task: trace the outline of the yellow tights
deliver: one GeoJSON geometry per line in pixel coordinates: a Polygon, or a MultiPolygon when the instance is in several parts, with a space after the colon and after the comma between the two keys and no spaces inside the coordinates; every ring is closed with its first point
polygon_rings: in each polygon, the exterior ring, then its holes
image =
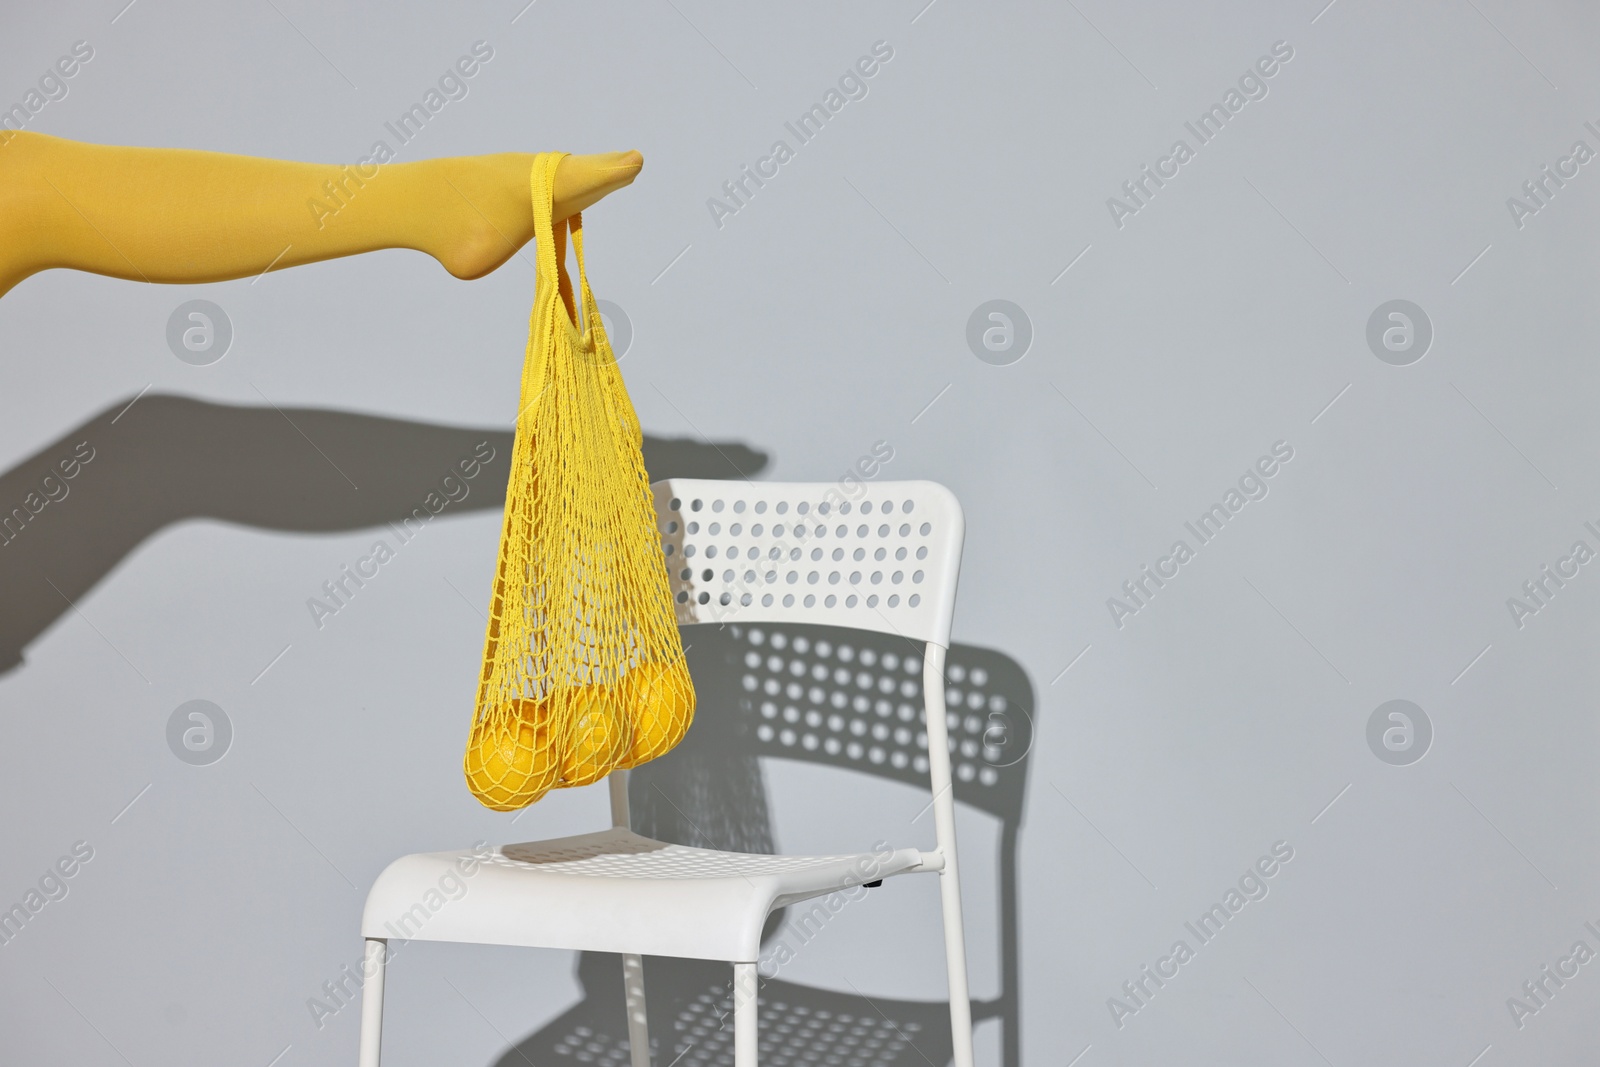
{"type": "MultiPolygon", "coordinates": [[[[301,163],[191,150],[92,145],[21,131],[0,142],[0,296],[34,273],[51,268],[70,268],[137,281],[195,283],[254,276],[272,270],[385,248],[411,248],[433,256],[456,278],[478,278],[502,264],[533,236],[530,185],[532,153],[509,153],[356,166],[301,163]]],[[[643,165],[638,152],[565,157],[557,171],[554,190],[556,219],[565,218],[631,182],[643,165]]]]}

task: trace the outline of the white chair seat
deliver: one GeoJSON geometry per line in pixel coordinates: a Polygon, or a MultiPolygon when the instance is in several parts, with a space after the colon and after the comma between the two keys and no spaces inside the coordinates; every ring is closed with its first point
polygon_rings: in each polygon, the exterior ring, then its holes
{"type": "Polygon", "coordinates": [[[668,956],[751,963],[758,959],[761,929],[770,911],[797,902],[924,867],[920,850],[811,856],[782,856],[726,852],[659,842],[620,828],[570,837],[504,846],[484,855],[469,850],[408,855],[394,862],[379,876],[366,902],[362,931],[365,938],[432,940],[668,956]]]}

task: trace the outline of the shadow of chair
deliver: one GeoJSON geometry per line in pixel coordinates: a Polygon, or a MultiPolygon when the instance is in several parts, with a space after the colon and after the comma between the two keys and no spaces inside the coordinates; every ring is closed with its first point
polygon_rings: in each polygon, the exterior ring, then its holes
{"type": "MultiPolygon", "coordinates": [[[[703,847],[767,853],[775,852],[761,759],[804,760],[926,788],[928,773],[921,727],[920,646],[894,637],[818,626],[754,624],[695,629],[687,652],[697,689],[697,720],[678,749],[631,772],[629,789],[634,831],[658,840],[703,847]]],[[[1020,1059],[1016,866],[1034,702],[1032,686],[1019,664],[998,651],[957,644],[949,648],[946,671],[956,801],[993,816],[999,822],[1000,995],[973,1003],[973,1020],[1000,1020],[1004,1067],[1017,1067],[1020,1059]]],[[[769,977],[761,969],[759,1059],[763,1067],[891,1067],[950,1063],[952,1058],[948,1003],[891,999],[830,991],[769,977]]],[[[645,962],[649,1022],[655,1067],[702,1067],[733,1062],[732,990],[726,963],[652,957],[645,962]]],[[[584,997],[573,1007],[498,1057],[494,1067],[629,1067],[621,956],[585,951],[576,966],[584,997]]],[[[782,928],[784,912],[776,912],[765,930],[768,945],[782,928]]]]}
{"type": "MultiPolygon", "coordinates": [[[[464,457],[485,442],[495,457],[468,486],[468,494],[439,513],[443,516],[503,507],[513,434],[509,430],[447,426],[325,409],[235,406],[155,393],[123,400],[83,422],[0,476],[0,675],[20,665],[25,648],[152,534],[185,520],[208,519],[279,531],[317,533],[369,528],[410,518],[464,457]],[[94,455],[71,479],[62,480],[58,465],[85,442],[94,455]],[[54,477],[52,492],[65,495],[51,502],[41,487],[48,475],[54,477]]],[[[643,450],[651,477],[746,477],[765,467],[768,457],[744,445],[646,437],[643,450]]]]}

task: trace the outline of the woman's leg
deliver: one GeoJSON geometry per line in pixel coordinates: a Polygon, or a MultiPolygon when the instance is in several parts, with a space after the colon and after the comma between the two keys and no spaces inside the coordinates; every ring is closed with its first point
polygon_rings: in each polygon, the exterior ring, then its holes
{"type": "MultiPolygon", "coordinates": [[[[477,278],[502,264],[533,236],[530,188],[531,153],[512,153],[403,162],[338,165],[300,163],[194,150],[100,146],[22,131],[0,142],[0,296],[38,270],[64,267],[138,281],[192,283],[252,276],[286,267],[386,248],[412,248],[432,256],[457,278],[477,278]]],[[[567,157],[556,174],[555,216],[562,219],[632,181],[643,164],[638,152],[567,157]]]]}

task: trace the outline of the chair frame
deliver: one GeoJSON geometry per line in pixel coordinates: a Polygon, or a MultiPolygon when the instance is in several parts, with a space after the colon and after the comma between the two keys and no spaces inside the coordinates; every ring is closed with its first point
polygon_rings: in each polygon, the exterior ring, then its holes
{"type": "MultiPolygon", "coordinates": [[[[945,666],[964,529],[960,506],[946,488],[927,482],[876,483],[874,491],[894,494],[935,492],[943,497],[950,529],[939,532],[934,561],[936,597],[903,628],[881,612],[866,626],[832,612],[826,622],[847,628],[922,638],[923,711],[936,846],[911,873],[935,871],[939,876],[952,1034],[953,1067],[973,1067],[972,1022],[955,826],[955,808],[945,696],[945,666]]],[[[380,1067],[387,938],[366,938],[358,1067],[380,1067]]],[[[733,961],[734,1067],[757,1067],[758,961],[733,961]]],[[[764,609],[745,597],[743,605],[729,605],[727,595],[716,605],[704,595],[677,597],[680,626],[740,620],[812,622],[817,620],[771,606],[764,609]]],[[[651,1067],[642,956],[623,954],[624,985],[632,1067],[651,1067]]],[[[680,558],[683,553],[679,524],[664,517],[666,511],[676,513],[680,494],[727,492],[727,482],[675,479],[652,485],[670,568],[677,565],[670,536],[677,535],[680,558]]],[[[626,770],[617,770],[607,777],[613,828],[630,829],[626,770]]],[[[759,483],[760,490],[847,500],[832,483],[759,483]]],[[[695,588],[688,568],[671,582],[675,592],[695,588]]]]}

